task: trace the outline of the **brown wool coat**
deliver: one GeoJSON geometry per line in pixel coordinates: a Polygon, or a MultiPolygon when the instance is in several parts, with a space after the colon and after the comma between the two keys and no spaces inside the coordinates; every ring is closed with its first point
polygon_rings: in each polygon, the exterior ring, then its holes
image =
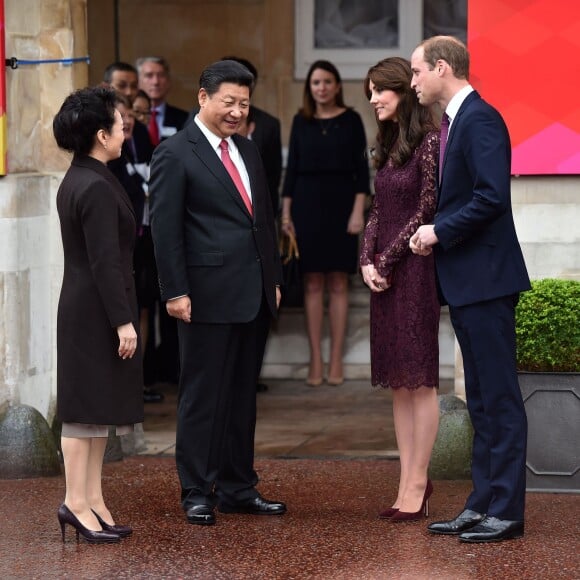
{"type": "Polygon", "coordinates": [[[137,423],[143,421],[143,390],[141,344],[132,359],[122,360],[117,353],[119,342],[116,327],[131,321],[138,332],[138,313],[132,264],[136,230],[134,213],[128,196],[113,174],[101,162],[89,157],[75,157],[58,191],[57,206],[61,227],[64,255],[64,275],[58,309],[57,334],[57,417],[64,422],[119,425],[137,423]]]}

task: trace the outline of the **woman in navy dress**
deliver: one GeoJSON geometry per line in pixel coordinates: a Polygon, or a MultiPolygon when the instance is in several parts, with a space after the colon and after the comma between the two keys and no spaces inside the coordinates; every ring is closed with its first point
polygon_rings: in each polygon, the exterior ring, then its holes
{"type": "Polygon", "coordinates": [[[304,278],[306,319],[310,350],[310,362],[307,383],[314,387],[323,382],[323,365],[321,345],[325,289],[329,296],[328,306],[330,327],[331,348],[327,384],[336,385],[343,383],[343,354],[348,308],[348,275],[357,272],[358,236],[364,227],[364,207],[366,197],[369,193],[369,173],[366,155],[366,139],[360,115],[344,105],[341,81],[338,70],[329,61],[317,61],[310,67],[305,84],[303,106],[294,118],[291,131],[286,174],[283,190],[282,232],[296,234],[304,278]]]}
{"type": "Polygon", "coordinates": [[[371,290],[371,364],[373,385],[393,388],[393,406],[395,429],[400,455],[401,472],[397,498],[392,507],[381,512],[380,516],[396,521],[417,519],[427,512],[427,501],[432,491],[427,471],[438,427],[439,413],[437,395],[439,363],[438,350],[438,329],[440,308],[437,296],[433,256],[427,259],[414,255],[409,248],[409,239],[419,226],[432,221],[436,205],[436,166],[438,161],[439,133],[428,110],[420,105],[410,85],[412,75],[409,61],[395,57],[383,60],[370,69],[364,82],[365,91],[375,112],[379,129],[373,153],[376,170],[375,195],[363,238],[360,261],[363,278],[371,290]]]}

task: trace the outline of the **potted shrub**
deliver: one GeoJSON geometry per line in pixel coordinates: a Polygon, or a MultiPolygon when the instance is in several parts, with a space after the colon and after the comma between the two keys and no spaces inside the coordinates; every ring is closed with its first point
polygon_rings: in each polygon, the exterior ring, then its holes
{"type": "Polygon", "coordinates": [[[517,360],[520,386],[525,403],[528,421],[527,490],[532,491],[580,492],[580,282],[571,280],[544,279],[534,281],[529,292],[522,293],[516,311],[517,360]]]}

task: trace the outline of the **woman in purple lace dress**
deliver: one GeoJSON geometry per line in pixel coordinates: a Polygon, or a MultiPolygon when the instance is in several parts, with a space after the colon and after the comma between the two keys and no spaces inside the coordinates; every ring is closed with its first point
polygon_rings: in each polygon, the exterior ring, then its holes
{"type": "Polygon", "coordinates": [[[426,260],[412,254],[409,248],[409,239],[419,225],[432,222],[436,204],[436,165],[438,161],[439,135],[429,110],[420,105],[410,85],[412,73],[408,60],[395,57],[384,59],[370,69],[364,82],[365,91],[376,114],[378,130],[374,151],[374,163],[376,170],[374,199],[364,233],[360,262],[363,278],[371,290],[371,361],[373,385],[392,388],[394,420],[401,467],[398,495],[393,507],[381,512],[380,516],[395,521],[417,519],[427,512],[427,501],[432,490],[427,471],[438,427],[439,413],[437,395],[439,362],[438,357],[438,329],[440,308],[437,296],[433,258],[426,260]]]}

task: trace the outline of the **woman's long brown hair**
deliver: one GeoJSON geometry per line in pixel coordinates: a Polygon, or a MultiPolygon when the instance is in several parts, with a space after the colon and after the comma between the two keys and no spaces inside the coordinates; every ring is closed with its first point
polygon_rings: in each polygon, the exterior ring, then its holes
{"type": "Polygon", "coordinates": [[[370,68],[364,81],[364,91],[369,100],[371,96],[370,84],[371,80],[377,90],[391,90],[398,94],[400,98],[396,113],[396,120],[381,121],[377,119],[378,131],[373,151],[373,163],[376,169],[381,168],[390,158],[396,166],[402,166],[409,160],[413,152],[419,145],[428,131],[437,130],[437,126],[433,119],[431,110],[419,104],[415,91],[411,87],[412,72],[409,60],[399,57],[392,57],[382,60],[370,68]]]}

